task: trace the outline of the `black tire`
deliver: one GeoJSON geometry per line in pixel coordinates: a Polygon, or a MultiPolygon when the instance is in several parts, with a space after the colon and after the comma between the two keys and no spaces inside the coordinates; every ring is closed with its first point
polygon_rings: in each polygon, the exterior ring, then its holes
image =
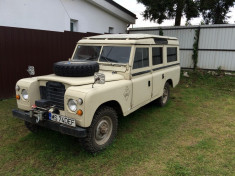
{"type": "Polygon", "coordinates": [[[54,62],[53,69],[55,74],[59,76],[70,77],[80,77],[93,76],[95,72],[98,72],[99,70],[99,65],[97,62],[93,61],[84,62],[78,61],[63,61],[55,63],[54,62]]]}
{"type": "Polygon", "coordinates": [[[33,132],[31,133],[35,133],[35,134],[40,132],[42,128],[42,127],[39,126],[35,124],[33,124],[29,122],[25,121],[25,125],[29,131],[33,132]]]}
{"type": "Polygon", "coordinates": [[[80,140],[81,144],[85,150],[91,153],[95,153],[99,152],[103,150],[111,144],[115,138],[116,134],[117,134],[118,122],[118,117],[116,112],[113,108],[106,106],[102,106],[104,107],[99,108],[95,114],[92,122],[90,127],[87,129],[87,133],[88,133],[87,137],[83,138],[80,140]],[[108,130],[108,132],[106,131],[108,134],[103,134],[106,137],[103,137],[103,139],[99,140],[99,138],[102,138],[100,135],[102,135],[101,132],[102,132],[101,128],[103,124],[107,119],[105,118],[109,118],[111,120],[112,124],[112,128],[110,127],[113,130],[108,130]],[[98,134],[97,132],[98,128],[100,130],[98,134]],[[110,135],[109,133],[110,131],[110,135]]]}
{"type": "Polygon", "coordinates": [[[169,99],[170,95],[170,86],[168,82],[166,82],[164,86],[163,93],[163,95],[159,98],[157,99],[159,106],[164,107],[167,103],[169,99]]]}

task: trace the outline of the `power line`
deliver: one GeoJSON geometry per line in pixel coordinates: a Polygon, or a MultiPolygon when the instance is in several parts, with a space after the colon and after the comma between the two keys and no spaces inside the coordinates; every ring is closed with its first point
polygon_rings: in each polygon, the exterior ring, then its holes
{"type": "Polygon", "coordinates": [[[71,19],[71,18],[64,5],[62,1],[63,0],[60,0],[61,3],[69,18],[71,19]]]}

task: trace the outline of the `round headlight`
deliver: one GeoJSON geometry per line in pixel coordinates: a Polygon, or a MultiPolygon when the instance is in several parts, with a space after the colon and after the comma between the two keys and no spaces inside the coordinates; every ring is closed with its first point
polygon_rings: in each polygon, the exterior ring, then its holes
{"type": "Polygon", "coordinates": [[[77,101],[76,101],[72,99],[71,98],[68,102],[68,106],[71,111],[74,112],[77,110],[77,101]]]}
{"type": "Polygon", "coordinates": [[[24,100],[28,100],[28,96],[29,98],[28,93],[25,89],[23,89],[21,95],[22,93],[22,96],[24,100]]]}
{"type": "Polygon", "coordinates": [[[18,91],[20,90],[20,87],[17,85],[16,84],[15,90],[18,91]]]}
{"type": "Polygon", "coordinates": [[[78,104],[81,105],[83,104],[83,101],[80,97],[78,100],[78,104]]]}

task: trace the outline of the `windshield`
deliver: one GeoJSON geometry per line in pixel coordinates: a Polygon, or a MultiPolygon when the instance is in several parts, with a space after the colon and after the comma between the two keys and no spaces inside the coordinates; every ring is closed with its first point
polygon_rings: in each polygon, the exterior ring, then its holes
{"type": "Polygon", "coordinates": [[[101,54],[100,59],[99,61],[102,62],[109,62],[120,63],[124,63],[124,64],[129,62],[130,53],[131,49],[131,47],[112,46],[104,46],[101,54]]]}
{"type": "Polygon", "coordinates": [[[80,60],[82,61],[87,60],[98,61],[99,56],[101,48],[101,46],[78,46],[76,49],[75,56],[74,54],[73,60],[80,60]]]}

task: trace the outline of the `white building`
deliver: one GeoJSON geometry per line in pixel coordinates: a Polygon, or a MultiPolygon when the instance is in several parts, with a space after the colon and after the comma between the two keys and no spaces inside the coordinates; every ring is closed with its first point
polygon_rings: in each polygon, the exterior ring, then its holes
{"type": "Polygon", "coordinates": [[[35,29],[53,31],[58,31],[62,32],[66,31],[83,32],[110,33],[126,33],[127,26],[131,24],[135,24],[136,15],[129,11],[112,0],[0,0],[0,26],[16,27],[23,28],[35,29]]]}

